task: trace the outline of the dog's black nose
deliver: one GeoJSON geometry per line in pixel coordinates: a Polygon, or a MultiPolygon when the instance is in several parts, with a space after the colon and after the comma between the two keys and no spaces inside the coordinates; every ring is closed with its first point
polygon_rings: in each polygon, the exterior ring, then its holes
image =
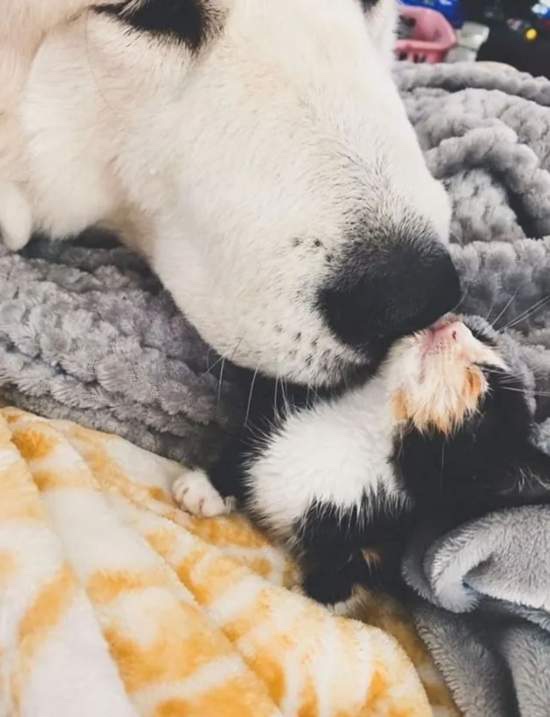
{"type": "Polygon", "coordinates": [[[389,243],[374,250],[359,245],[350,251],[329,282],[319,293],[320,307],[331,329],[341,341],[362,351],[372,359],[380,359],[395,339],[426,327],[457,305],[460,299],[460,284],[458,275],[446,248],[437,240],[422,236],[417,239],[389,243]]]}

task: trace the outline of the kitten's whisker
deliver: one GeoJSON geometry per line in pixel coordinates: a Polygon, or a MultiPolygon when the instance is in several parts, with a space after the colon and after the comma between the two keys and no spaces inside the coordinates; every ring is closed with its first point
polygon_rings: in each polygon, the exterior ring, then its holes
{"type": "Polygon", "coordinates": [[[528,319],[534,314],[543,308],[550,300],[550,295],[547,295],[536,302],[529,308],[516,317],[510,322],[503,327],[503,330],[511,329],[521,322],[528,319]]]}
{"type": "Polygon", "coordinates": [[[489,322],[494,328],[498,330],[497,327],[497,323],[504,315],[516,298],[519,292],[519,286],[514,293],[504,306],[504,307],[493,321],[489,322]]]}
{"type": "Polygon", "coordinates": [[[535,308],[525,316],[509,325],[508,329],[512,329],[521,323],[530,319],[546,306],[548,302],[544,302],[535,308]]]}
{"type": "Polygon", "coordinates": [[[536,311],[539,306],[543,305],[547,301],[548,297],[543,297],[532,304],[532,305],[509,321],[509,322],[502,327],[501,330],[505,330],[512,327],[512,326],[521,321],[528,316],[531,312],[536,311]]]}
{"type": "Polygon", "coordinates": [[[494,325],[494,323],[490,318],[497,302],[498,298],[499,297],[494,297],[489,310],[485,318],[485,319],[489,324],[494,325]]]}
{"type": "Polygon", "coordinates": [[[537,397],[550,397],[550,392],[546,392],[533,390],[526,388],[525,389],[521,388],[516,388],[509,386],[502,386],[503,390],[525,394],[528,394],[537,397]]]}
{"type": "Polygon", "coordinates": [[[503,370],[499,368],[492,368],[483,364],[480,369],[484,372],[493,374],[501,377],[504,382],[507,381],[513,380],[517,381],[519,379],[515,376],[504,373],[503,374],[503,370]]]}
{"type": "Polygon", "coordinates": [[[469,288],[467,288],[458,302],[450,311],[450,313],[456,313],[460,307],[469,295],[469,288]]]}

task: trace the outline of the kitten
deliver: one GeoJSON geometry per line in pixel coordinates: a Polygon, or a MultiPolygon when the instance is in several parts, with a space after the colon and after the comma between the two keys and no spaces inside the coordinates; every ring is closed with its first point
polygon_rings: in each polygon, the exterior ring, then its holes
{"type": "Polygon", "coordinates": [[[277,538],[285,542],[302,563],[306,593],[324,603],[346,601],[356,584],[393,591],[401,590],[400,563],[411,529],[420,521],[438,522],[442,531],[498,508],[549,501],[550,497],[550,457],[534,446],[533,399],[507,338],[494,332],[481,318],[448,316],[427,330],[397,341],[374,377],[335,396],[319,397],[311,403],[293,398],[293,406],[260,436],[248,429],[210,474],[211,485],[203,472],[193,471],[175,482],[174,495],[187,511],[207,515],[226,512],[230,505],[222,496],[235,496],[248,514],[277,538]]]}

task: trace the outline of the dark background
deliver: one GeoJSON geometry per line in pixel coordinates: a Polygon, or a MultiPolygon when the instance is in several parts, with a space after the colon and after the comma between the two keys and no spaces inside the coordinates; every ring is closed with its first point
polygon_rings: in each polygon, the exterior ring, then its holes
{"type": "Polygon", "coordinates": [[[536,75],[544,75],[550,78],[550,23],[541,21],[531,10],[536,0],[463,0],[463,8],[466,19],[483,23],[491,28],[489,39],[481,49],[477,60],[505,62],[521,70],[536,75]],[[525,31],[531,27],[539,31],[536,41],[528,41],[525,36],[525,31]],[[510,20],[523,20],[523,26],[513,29],[510,25],[510,20]]]}

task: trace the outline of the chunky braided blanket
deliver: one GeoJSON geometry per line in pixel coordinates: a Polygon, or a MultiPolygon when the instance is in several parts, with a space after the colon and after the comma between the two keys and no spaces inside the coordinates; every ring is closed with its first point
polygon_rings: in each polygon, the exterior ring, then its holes
{"type": "MultiPolygon", "coordinates": [[[[277,717],[284,715],[324,715],[425,717],[432,712],[416,671],[397,641],[379,629],[331,615],[328,611],[292,590],[298,576],[292,564],[239,516],[201,521],[182,514],[171,502],[170,486],[182,467],[116,437],[85,429],[70,422],[45,420],[11,408],[0,411],[0,713],[4,717],[277,717]]],[[[445,716],[456,714],[430,674],[426,657],[419,658],[427,665],[426,680],[445,716]]],[[[403,622],[403,632],[414,646],[412,632],[403,622]]]]}

